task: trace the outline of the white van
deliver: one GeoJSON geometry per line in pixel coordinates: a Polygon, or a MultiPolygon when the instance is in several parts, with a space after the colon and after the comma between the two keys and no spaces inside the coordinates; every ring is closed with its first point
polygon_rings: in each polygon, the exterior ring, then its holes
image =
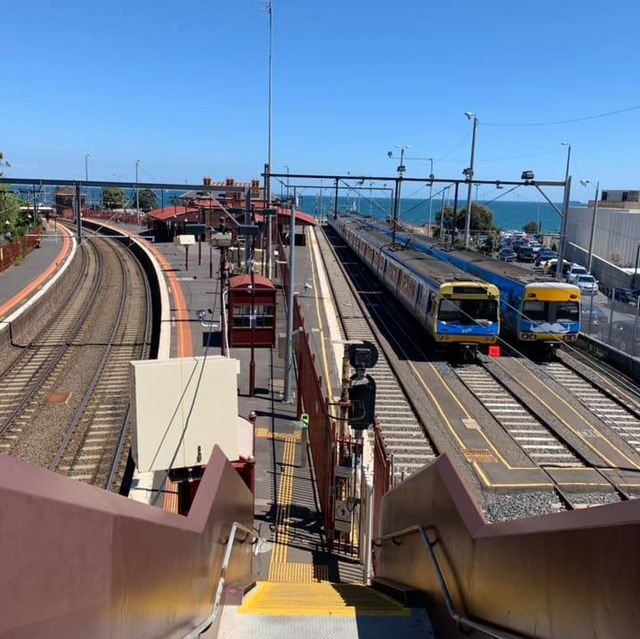
{"type": "Polygon", "coordinates": [[[575,284],[579,275],[589,275],[588,270],[583,266],[573,263],[569,268],[566,276],[567,282],[575,284]]]}

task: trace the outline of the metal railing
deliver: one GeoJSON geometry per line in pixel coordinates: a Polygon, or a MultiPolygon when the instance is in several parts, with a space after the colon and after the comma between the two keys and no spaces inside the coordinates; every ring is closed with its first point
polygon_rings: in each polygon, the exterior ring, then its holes
{"type": "Polygon", "coordinates": [[[206,631],[216,619],[221,607],[222,594],[226,583],[226,575],[232,552],[234,545],[236,535],[239,530],[247,535],[238,543],[245,543],[250,536],[253,538],[252,545],[259,541],[259,536],[251,529],[238,522],[234,522],[231,528],[229,536],[226,543],[225,553],[219,576],[218,583],[213,606],[211,614],[194,629],[189,634],[185,635],[183,639],[198,639],[202,633],[206,631]]]}
{"type": "Polygon", "coordinates": [[[427,550],[439,584],[449,614],[459,626],[465,626],[481,632],[496,639],[530,639],[522,635],[503,630],[487,622],[469,617],[460,613],[456,610],[438,560],[435,553],[434,548],[438,542],[429,540],[426,527],[420,525],[414,525],[376,538],[372,541],[375,546],[380,546],[386,541],[391,541],[397,545],[401,545],[399,538],[414,534],[419,534],[427,550]]]}

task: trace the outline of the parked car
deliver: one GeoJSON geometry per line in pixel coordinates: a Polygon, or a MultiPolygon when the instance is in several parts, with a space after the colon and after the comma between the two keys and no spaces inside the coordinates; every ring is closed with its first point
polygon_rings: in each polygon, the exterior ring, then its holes
{"type": "MultiPolygon", "coordinates": [[[[550,275],[554,275],[556,271],[556,265],[558,260],[557,258],[553,258],[545,262],[545,272],[550,275]]],[[[572,263],[568,261],[564,260],[562,271],[562,277],[566,277],[567,272],[570,267],[572,263]]]]}
{"type": "Polygon", "coordinates": [[[588,302],[581,304],[581,332],[592,335],[607,336],[608,316],[602,308],[596,304],[592,304],[588,302]]]}
{"type": "Polygon", "coordinates": [[[598,284],[596,280],[592,275],[586,274],[581,274],[571,283],[575,283],[580,289],[582,295],[596,295],[598,292],[598,284]]]}
{"type": "Polygon", "coordinates": [[[575,283],[580,275],[589,275],[588,270],[583,266],[574,263],[568,269],[566,278],[568,283],[575,283]]]}
{"type": "Polygon", "coordinates": [[[505,262],[513,262],[516,258],[514,251],[509,247],[505,247],[500,250],[498,256],[498,260],[505,262]]]}
{"type": "Polygon", "coordinates": [[[522,262],[534,262],[536,258],[535,252],[533,248],[529,246],[521,246],[518,254],[517,259],[522,262]]]}
{"type": "Polygon", "coordinates": [[[614,298],[619,301],[630,304],[636,305],[638,296],[640,292],[634,289],[630,289],[616,288],[614,291],[614,298]]]}
{"type": "Polygon", "coordinates": [[[633,348],[634,342],[635,320],[623,320],[612,322],[610,326],[611,345],[620,350],[628,354],[632,355],[640,352],[640,326],[635,338],[635,348],[633,348]]]}
{"type": "Polygon", "coordinates": [[[557,254],[549,249],[545,249],[541,249],[536,258],[536,266],[542,266],[546,262],[551,259],[557,259],[557,254]]]}

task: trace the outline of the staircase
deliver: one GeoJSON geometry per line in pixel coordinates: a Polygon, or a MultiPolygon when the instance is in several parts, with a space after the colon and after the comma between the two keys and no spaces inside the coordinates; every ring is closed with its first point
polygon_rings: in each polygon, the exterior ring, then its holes
{"type": "Polygon", "coordinates": [[[367,586],[356,584],[258,582],[256,586],[246,595],[241,606],[225,606],[217,639],[378,639],[394,639],[398,637],[405,639],[428,639],[433,637],[430,622],[424,610],[408,608],[389,597],[367,586]]]}

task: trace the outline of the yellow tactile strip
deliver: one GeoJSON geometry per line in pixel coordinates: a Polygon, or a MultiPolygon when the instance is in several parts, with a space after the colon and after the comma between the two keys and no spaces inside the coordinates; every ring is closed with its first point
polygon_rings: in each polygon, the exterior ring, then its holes
{"type": "Polygon", "coordinates": [[[242,614],[283,616],[336,616],[340,617],[381,616],[406,617],[410,616],[410,610],[387,596],[363,585],[319,583],[279,583],[261,582],[245,599],[238,611],[242,614]]]}

